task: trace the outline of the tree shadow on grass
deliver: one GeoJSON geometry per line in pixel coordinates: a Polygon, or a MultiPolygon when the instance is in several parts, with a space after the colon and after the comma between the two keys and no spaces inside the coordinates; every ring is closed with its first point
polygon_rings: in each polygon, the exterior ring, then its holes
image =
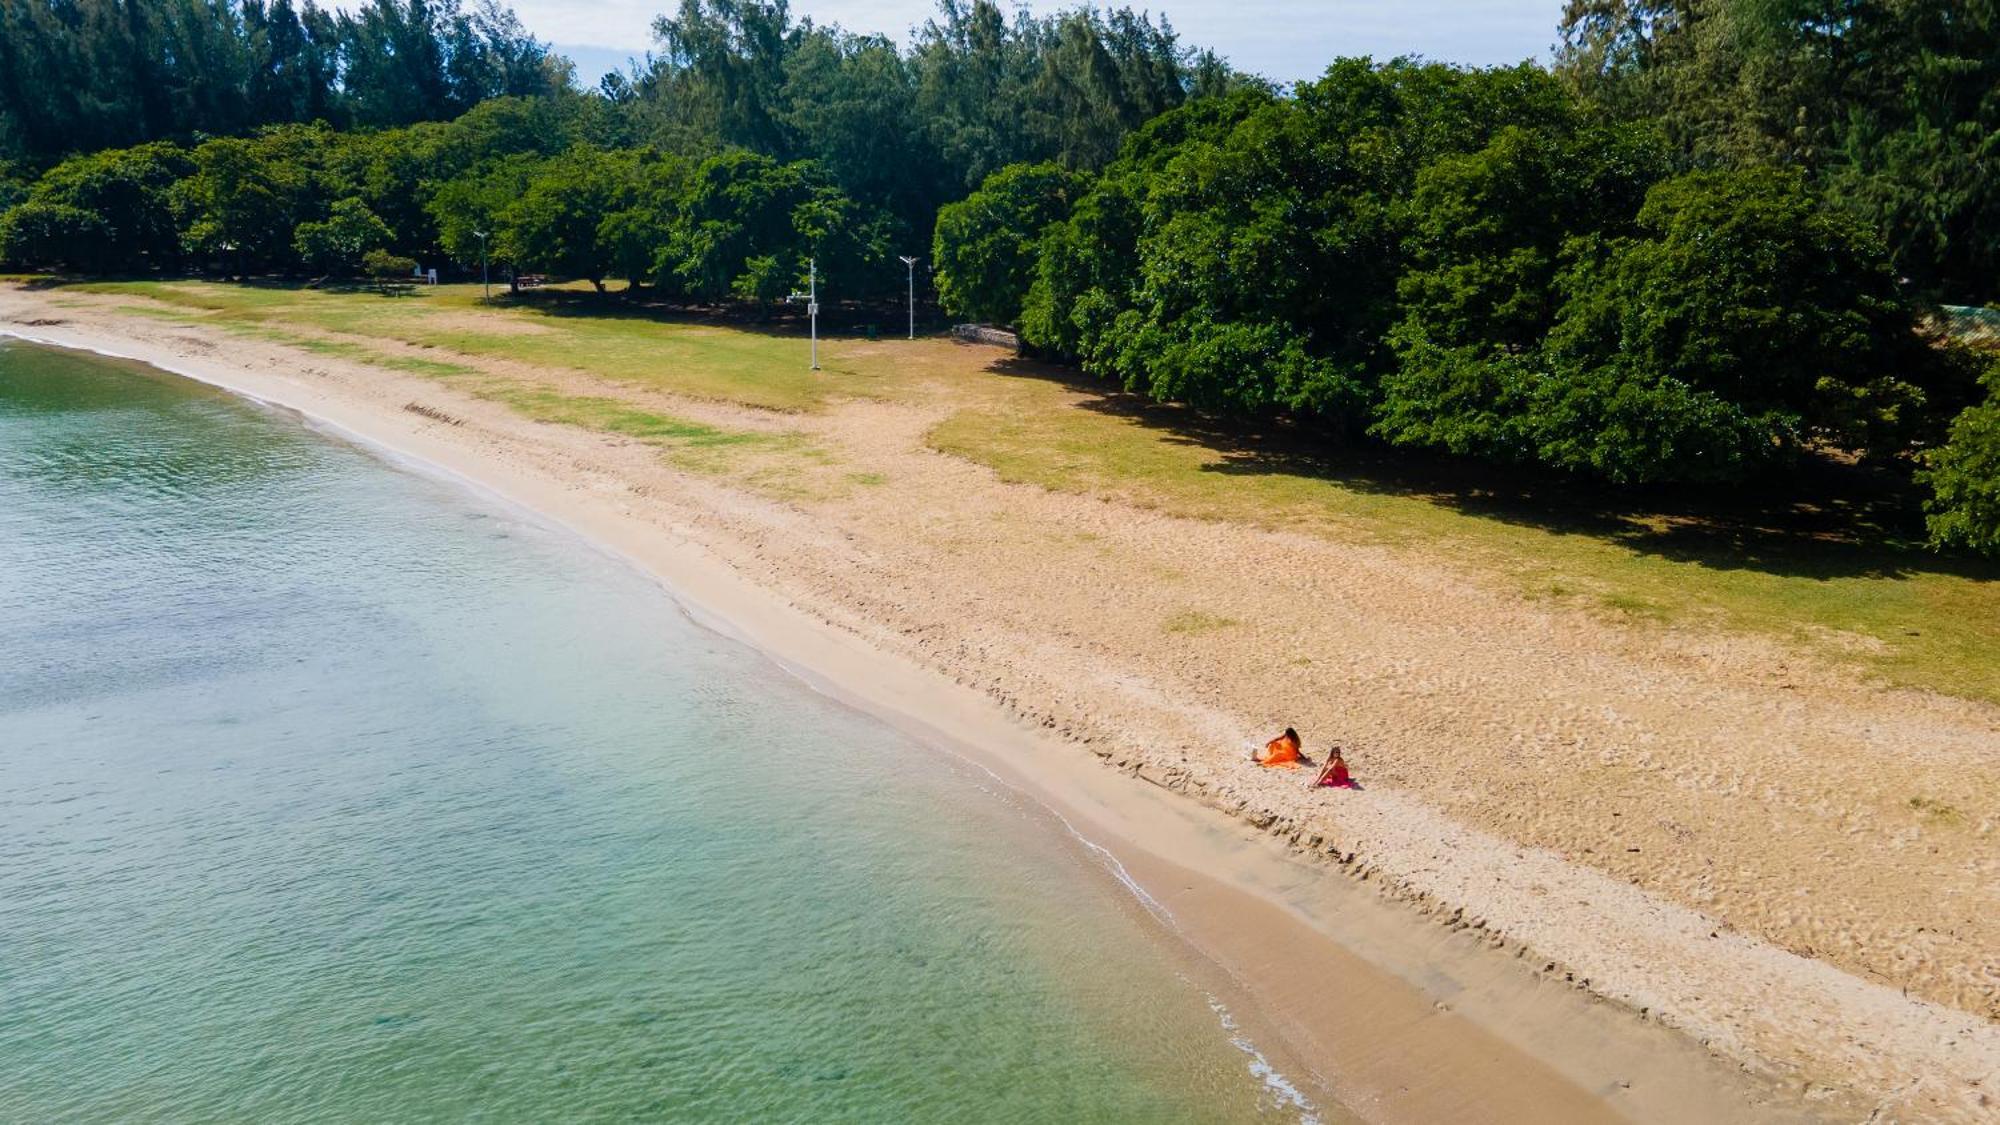
{"type": "MultiPolygon", "coordinates": [[[[804,303],[782,303],[764,306],[735,303],[709,304],[680,301],[645,293],[617,291],[600,294],[583,290],[537,289],[494,299],[496,304],[550,316],[652,322],[664,324],[723,327],[767,337],[805,337],[810,329],[809,311],[804,303]]],[[[872,324],[884,338],[907,324],[904,306],[870,302],[829,302],[823,302],[819,328],[822,339],[859,336],[872,324]]],[[[928,329],[936,327],[921,318],[918,326],[928,329]]]]}
{"type": "Polygon", "coordinates": [[[1248,420],[1218,417],[1124,393],[1072,369],[1011,357],[988,365],[994,375],[1054,382],[1082,396],[1080,408],[1142,425],[1168,443],[1194,448],[1204,456],[1201,472],[1240,477],[1287,477],[1323,482],[1358,493],[1415,499],[1473,517],[1611,544],[1633,552],[1717,570],[1737,570],[1819,580],[1860,577],[1904,579],[1921,574],[1941,574],[1981,580],[2000,580],[2000,564],[1961,556],[1935,554],[1923,547],[1922,492],[1905,472],[1814,456],[1794,470],[1743,486],[1616,488],[1538,469],[1497,466],[1438,454],[1394,449],[1367,439],[1334,440],[1282,419],[1248,420]]]}

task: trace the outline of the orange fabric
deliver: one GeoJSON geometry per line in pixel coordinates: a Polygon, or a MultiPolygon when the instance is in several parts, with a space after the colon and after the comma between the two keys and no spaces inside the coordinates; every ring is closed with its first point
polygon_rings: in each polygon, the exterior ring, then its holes
{"type": "Polygon", "coordinates": [[[1281,736],[1270,741],[1256,756],[1257,764],[1267,768],[1300,769],[1302,763],[1300,742],[1296,739],[1288,736],[1281,736]]]}

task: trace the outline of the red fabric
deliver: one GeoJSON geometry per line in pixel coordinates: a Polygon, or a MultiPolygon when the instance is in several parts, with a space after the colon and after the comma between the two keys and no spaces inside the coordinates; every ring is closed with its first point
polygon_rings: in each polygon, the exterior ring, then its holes
{"type": "Polygon", "coordinates": [[[1335,761],[1321,774],[1316,787],[1347,788],[1355,788],[1345,761],[1335,761]]]}

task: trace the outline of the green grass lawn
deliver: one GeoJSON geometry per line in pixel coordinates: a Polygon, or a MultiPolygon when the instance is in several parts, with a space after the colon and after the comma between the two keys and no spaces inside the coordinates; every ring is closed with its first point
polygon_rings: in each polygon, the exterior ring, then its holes
{"type": "Polygon", "coordinates": [[[594,317],[569,306],[484,305],[478,286],[423,287],[410,294],[385,295],[368,288],[332,291],[187,281],[82,283],[64,289],[136,298],[119,312],[217,328],[242,336],[437,379],[481,399],[497,402],[532,420],[616,434],[658,447],[669,463],[690,471],[723,476],[766,495],[787,500],[821,500],[880,483],[879,474],[843,472],[837,458],[794,432],[721,428],[606,396],[576,394],[482,368],[479,361],[496,358],[585,373],[618,386],[658,389],[687,397],[793,412],[820,408],[842,387],[840,366],[816,377],[805,367],[802,341],[738,330],[613,315],[594,317]],[[420,356],[384,343],[423,349],[420,356]]]}
{"type": "Polygon", "coordinates": [[[882,378],[849,361],[834,346],[823,349],[821,372],[809,370],[806,341],[800,336],[669,320],[631,312],[619,301],[579,292],[546,293],[531,301],[482,303],[479,285],[424,286],[393,297],[370,289],[314,290],[295,286],[233,285],[191,281],[82,282],[65,288],[148,299],[203,323],[238,328],[306,329],[359,341],[386,340],[474,359],[491,358],[580,371],[621,384],[778,411],[811,411],[836,398],[868,396],[881,390],[882,378]]]}

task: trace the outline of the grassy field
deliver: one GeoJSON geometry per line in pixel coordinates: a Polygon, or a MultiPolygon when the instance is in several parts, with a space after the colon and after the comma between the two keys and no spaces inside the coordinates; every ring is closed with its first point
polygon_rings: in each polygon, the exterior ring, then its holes
{"type": "Polygon", "coordinates": [[[676,467],[723,477],[773,498],[806,501],[832,498],[881,483],[879,475],[845,470],[835,456],[793,431],[763,429],[724,429],[617,398],[623,389],[662,391],[689,399],[732,403],[781,415],[816,410],[835,397],[866,396],[867,389],[848,367],[830,362],[819,375],[807,369],[802,342],[779,335],[626,316],[580,314],[572,301],[620,312],[619,305],[572,293],[549,294],[553,302],[483,304],[478,286],[439,286],[389,296],[368,288],[332,292],[280,286],[141,281],[70,284],[63,290],[131,298],[119,312],[220,329],[233,334],[432,378],[541,422],[613,433],[658,447],[676,467]],[[528,371],[584,374],[607,394],[577,394],[521,373],[528,371]]]}
{"type": "Polygon", "coordinates": [[[623,314],[620,304],[575,291],[545,291],[533,302],[482,305],[479,285],[423,286],[403,295],[386,296],[369,289],[332,291],[297,287],[142,281],[77,284],[67,289],[144,298],[206,324],[239,329],[308,330],[354,341],[383,340],[475,358],[499,358],[542,367],[574,370],[622,384],[778,411],[811,410],[833,397],[867,396],[880,380],[829,354],[821,372],[813,373],[804,361],[804,341],[793,336],[623,314]]]}
{"type": "MultiPolygon", "coordinates": [[[[1212,425],[1183,411],[1145,405],[987,349],[837,339],[827,344],[823,373],[808,372],[799,336],[648,315],[580,293],[540,294],[533,302],[482,306],[477,286],[447,286],[402,296],[188,282],[128,282],[73,287],[134,298],[133,309],[437,377],[542,420],[611,432],[659,444],[678,465],[725,472],[787,498],[815,500],[894,483],[794,434],[720,430],[618,399],[627,387],[805,415],[857,398],[935,403],[952,411],[928,436],[933,448],[992,467],[1005,479],[1061,491],[1106,496],[1179,514],[1424,551],[1535,598],[1580,605],[1622,620],[1743,630],[1782,637],[1857,664],[1891,682],[2000,702],[2000,567],[1932,555],[1908,543],[1907,500],[1851,471],[1830,471],[1784,502],[1709,497],[1593,497],[1568,484],[1444,466],[1362,450],[1325,450],[1296,435],[1212,425]],[[492,359],[592,375],[604,393],[581,395],[480,371],[492,359]]],[[[1236,624],[1189,613],[1167,630],[1201,632],[1236,624]]]]}

